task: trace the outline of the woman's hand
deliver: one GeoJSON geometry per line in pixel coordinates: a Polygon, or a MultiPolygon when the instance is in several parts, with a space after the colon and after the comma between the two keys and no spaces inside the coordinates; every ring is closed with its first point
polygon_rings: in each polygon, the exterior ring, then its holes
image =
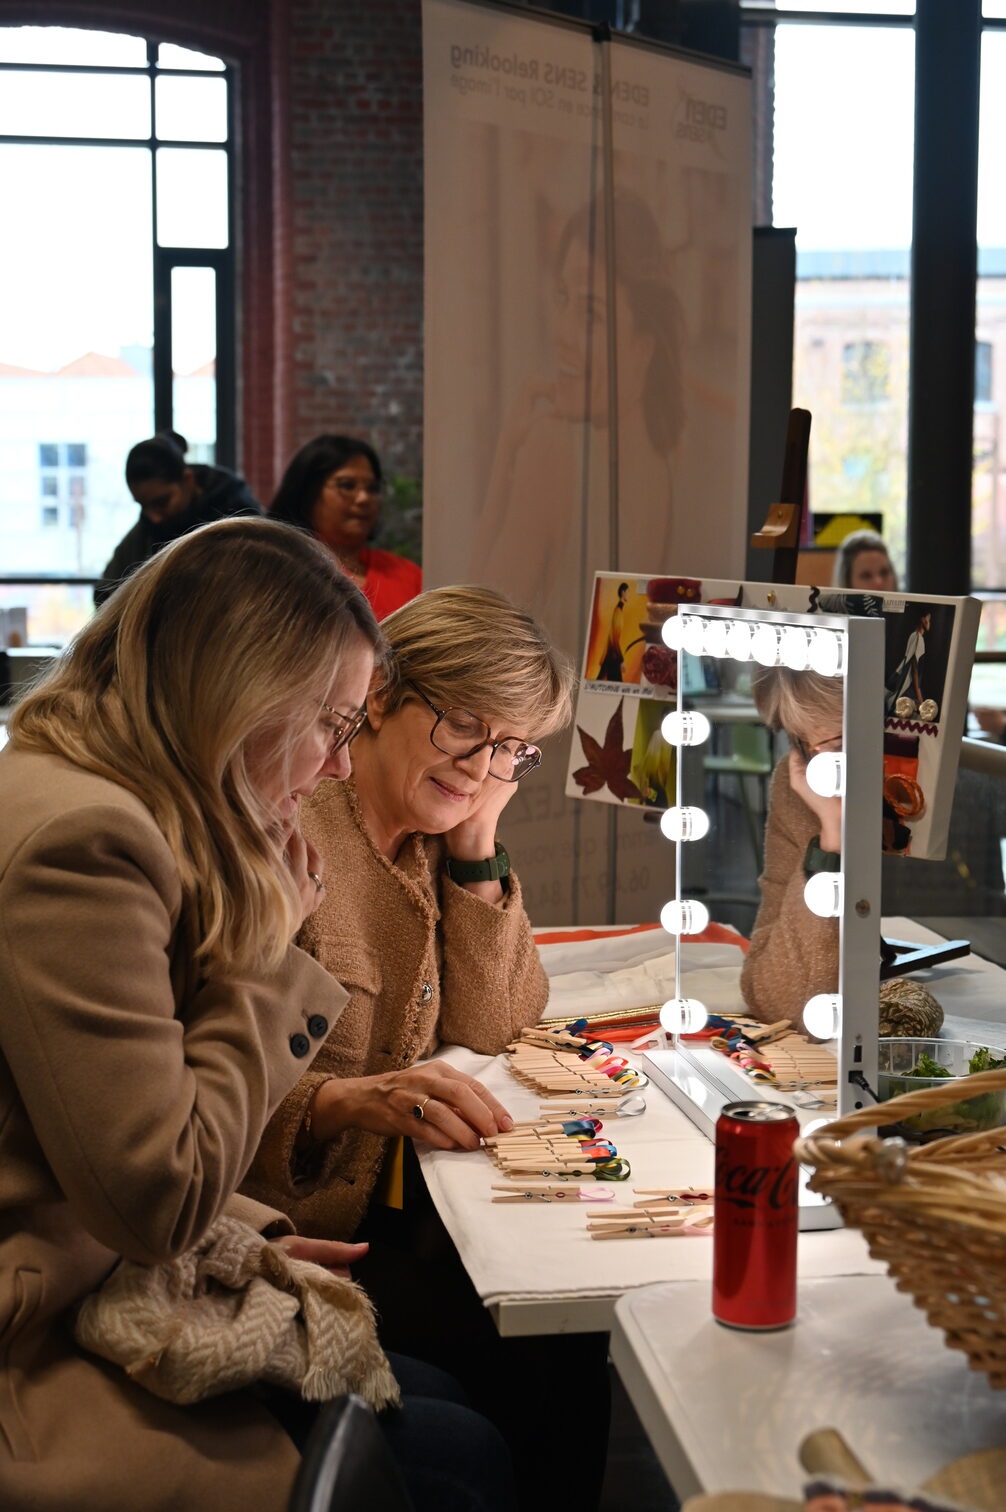
{"type": "Polygon", "coordinates": [[[811,789],[806,779],[806,764],[798,751],[794,747],[789,754],[789,774],[791,788],[820,821],[820,848],[824,851],[841,853],[841,822],[842,808],[841,799],[837,797],[823,798],[811,789]]]}
{"type": "Polygon", "coordinates": [[[286,842],[285,857],[299,894],[302,907],[301,924],[315,911],[321,902],[324,890],[324,864],[317,850],[297,829],[293,829],[286,842]]]}
{"type": "Polygon", "coordinates": [[[437,1148],[451,1150],[475,1150],[482,1139],[510,1129],[514,1123],[508,1112],[481,1083],[443,1061],[434,1061],[375,1076],[356,1078],[334,1078],[321,1084],[313,1100],[311,1136],[324,1143],[346,1128],[353,1127],[384,1135],[414,1136],[437,1148]],[[423,1118],[416,1117],[414,1108],[421,1107],[423,1118]]]}
{"type": "Polygon", "coordinates": [[[349,1267],[364,1258],[370,1246],[366,1243],[351,1243],[311,1238],[298,1235],[286,1235],[271,1242],[283,1250],[292,1258],[311,1262],[320,1265],[335,1275],[351,1279],[349,1267]]]}
{"type": "Polygon", "coordinates": [[[515,795],[519,784],[515,782],[503,782],[487,775],[477,802],[462,821],[444,833],[447,852],[453,859],[467,861],[483,860],[493,855],[498,823],[503,810],[515,795]]]}

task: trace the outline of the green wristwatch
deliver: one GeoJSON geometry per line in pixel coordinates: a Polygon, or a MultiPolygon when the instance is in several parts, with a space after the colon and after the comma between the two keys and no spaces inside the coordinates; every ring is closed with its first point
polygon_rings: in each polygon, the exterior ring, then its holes
{"type": "Polygon", "coordinates": [[[803,866],[805,873],[808,877],[821,872],[837,872],[841,870],[841,856],[838,852],[825,851],[820,848],[820,834],[812,837],[808,844],[804,857],[803,866]]]}
{"type": "Polygon", "coordinates": [[[503,882],[510,872],[510,862],[507,852],[500,843],[496,841],[494,857],[476,861],[464,861],[448,857],[446,861],[446,870],[451,879],[456,883],[463,884],[472,882],[497,881],[503,882]]]}

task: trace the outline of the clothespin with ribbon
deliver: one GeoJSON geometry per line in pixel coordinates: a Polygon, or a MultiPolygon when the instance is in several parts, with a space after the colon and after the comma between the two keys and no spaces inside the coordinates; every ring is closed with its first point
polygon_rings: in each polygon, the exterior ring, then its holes
{"type": "Polygon", "coordinates": [[[491,1202],[525,1202],[532,1201],[555,1202],[611,1202],[614,1198],[614,1191],[599,1189],[595,1186],[588,1189],[557,1182],[531,1182],[520,1184],[494,1184],[491,1189],[496,1194],[491,1198],[491,1202]]]}
{"type": "Polygon", "coordinates": [[[588,1231],[592,1239],[605,1240],[616,1238],[648,1238],[697,1237],[712,1234],[713,1218],[711,1212],[693,1211],[670,1217],[638,1217],[635,1221],[625,1222],[611,1221],[601,1223],[601,1214],[588,1214],[588,1231]]]}
{"type": "Polygon", "coordinates": [[[633,1188],[634,1193],[645,1200],[642,1204],[634,1204],[634,1206],[647,1206],[648,1200],[657,1199],[663,1202],[685,1205],[707,1205],[713,1202],[713,1192],[691,1187],[677,1188],[645,1189],[633,1188]]]}

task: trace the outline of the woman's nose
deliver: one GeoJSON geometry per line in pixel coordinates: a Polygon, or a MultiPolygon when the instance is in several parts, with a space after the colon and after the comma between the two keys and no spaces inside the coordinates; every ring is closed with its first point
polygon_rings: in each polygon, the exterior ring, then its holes
{"type": "Polygon", "coordinates": [[[322,775],[338,780],[343,780],[351,774],[352,766],[350,748],[349,744],[343,744],[335,751],[330,753],[326,761],[322,775]]]}
{"type": "Polygon", "coordinates": [[[455,758],[456,764],[475,780],[482,781],[487,777],[492,756],[492,749],[489,745],[485,745],[469,756],[455,758]]]}

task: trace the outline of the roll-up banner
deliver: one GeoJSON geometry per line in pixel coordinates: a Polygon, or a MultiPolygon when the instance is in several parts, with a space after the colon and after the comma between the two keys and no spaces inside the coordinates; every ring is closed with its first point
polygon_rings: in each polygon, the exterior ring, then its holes
{"type": "MultiPolygon", "coordinates": [[[[742,577],[746,544],[750,334],[751,191],[749,78],[739,69],[595,33],[583,25],[463,0],[424,0],[425,200],[425,316],[424,575],[426,583],[479,582],[498,588],[531,610],[574,661],[580,660],[595,570],[690,573],[742,577]]],[[[535,923],[653,918],[667,895],[668,846],[635,814],[608,816],[563,795],[568,734],[546,743],[543,767],[523,782],[501,823],[535,923]]]]}

